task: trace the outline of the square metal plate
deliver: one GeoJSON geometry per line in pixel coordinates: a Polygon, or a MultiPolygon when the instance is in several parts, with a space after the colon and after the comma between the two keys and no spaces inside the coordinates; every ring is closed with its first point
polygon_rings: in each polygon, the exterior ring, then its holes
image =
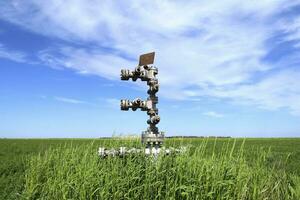
{"type": "Polygon", "coordinates": [[[153,64],[154,62],[154,60],[155,52],[153,52],[149,53],[140,55],[139,62],[139,66],[145,66],[143,65],[153,64]]]}

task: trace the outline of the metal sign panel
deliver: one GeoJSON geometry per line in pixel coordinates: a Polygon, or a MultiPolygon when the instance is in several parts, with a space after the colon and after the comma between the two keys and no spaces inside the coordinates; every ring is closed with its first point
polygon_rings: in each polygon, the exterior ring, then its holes
{"type": "Polygon", "coordinates": [[[139,64],[139,66],[145,66],[143,65],[153,64],[154,62],[154,60],[155,52],[150,52],[152,53],[148,53],[146,54],[140,55],[139,64]]]}

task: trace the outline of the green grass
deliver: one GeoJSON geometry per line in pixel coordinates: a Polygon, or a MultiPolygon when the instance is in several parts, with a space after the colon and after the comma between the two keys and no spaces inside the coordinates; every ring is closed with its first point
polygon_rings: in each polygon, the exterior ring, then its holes
{"type": "Polygon", "coordinates": [[[300,139],[247,139],[243,145],[243,139],[170,139],[166,141],[166,146],[190,145],[189,153],[175,156],[161,156],[156,161],[142,156],[130,156],[122,159],[118,158],[98,159],[96,152],[98,146],[139,146],[139,141],[121,140],[98,140],[78,139],[12,140],[2,139],[0,143],[1,172],[0,185],[0,199],[300,199],[300,139]]]}

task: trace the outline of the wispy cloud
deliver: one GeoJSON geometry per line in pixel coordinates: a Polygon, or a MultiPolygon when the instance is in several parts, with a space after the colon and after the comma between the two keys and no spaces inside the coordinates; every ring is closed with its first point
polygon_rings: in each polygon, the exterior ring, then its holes
{"type": "Polygon", "coordinates": [[[99,1],[87,2],[82,0],[61,2],[57,0],[47,1],[38,1],[32,0],[26,1],[16,0],[12,2],[0,2],[0,18],[22,26],[34,32],[52,37],[59,38],[69,42],[39,52],[40,60],[53,67],[71,68],[82,74],[95,74],[113,80],[119,78],[119,69],[124,66],[135,67],[137,55],[154,49],[157,53],[156,63],[159,67],[162,86],[160,92],[164,97],[176,99],[196,99],[202,96],[225,99],[240,103],[247,103],[261,108],[274,109],[286,108],[293,114],[300,113],[300,83],[296,80],[300,79],[299,71],[295,66],[295,60],[291,60],[291,54],[297,58],[296,51],[291,52],[289,57],[283,57],[278,64],[274,61],[265,61],[266,56],[276,48],[277,42],[266,44],[276,35],[283,33],[280,41],[291,41],[293,46],[299,44],[300,38],[299,14],[295,13],[289,15],[290,23],[286,22],[284,13],[289,12],[295,5],[300,5],[300,1],[281,0],[277,1],[264,0],[254,2],[233,0],[200,2],[196,1],[183,2],[173,1],[129,1],[123,3],[111,1],[99,1]],[[69,12],[64,12],[67,6],[69,12]]]}
{"type": "Polygon", "coordinates": [[[300,16],[296,16],[292,18],[291,18],[281,21],[281,27],[282,31],[286,34],[286,38],[285,36],[284,40],[289,41],[295,42],[294,43],[294,47],[300,48],[300,16]]]}
{"type": "Polygon", "coordinates": [[[88,102],[82,101],[77,99],[62,97],[54,97],[55,100],[66,103],[75,104],[88,104],[88,102]]]}
{"type": "Polygon", "coordinates": [[[120,99],[112,98],[109,98],[105,99],[105,101],[107,106],[114,109],[118,109],[119,111],[120,107],[120,99]]]}
{"type": "Polygon", "coordinates": [[[224,115],[213,111],[207,111],[209,112],[204,112],[203,115],[216,118],[220,118],[224,117],[224,115]]]}
{"type": "Polygon", "coordinates": [[[23,52],[10,50],[5,47],[4,45],[0,43],[0,58],[8,59],[16,62],[26,62],[26,54],[23,52]]]}
{"type": "Polygon", "coordinates": [[[120,66],[128,65],[127,66],[133,65],[133,62],[128,61],[128,60],[121,57],[117,57],[113,55],[107,53],[102,50],[82,48],[66,47],[62,47],[58,49],[49,49],[39,52],[39,57],[42,62],[54,68],[60,68],[62,67],[76,70],[79,74],[96,74],[108,79],[118,79],[120,71],[120,66]]]}

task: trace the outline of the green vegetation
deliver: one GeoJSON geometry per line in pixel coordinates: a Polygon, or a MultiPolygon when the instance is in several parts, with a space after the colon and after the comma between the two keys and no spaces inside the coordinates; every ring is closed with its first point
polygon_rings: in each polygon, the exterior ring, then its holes
{"type": "Polygon", "coordinates": [[[188,145],[190,150],[185,154],[173,156],[161,156],[156,160],[141,156],[129,156],[121,159],[117,157],[113,158],[99,159],[96,153],[99,146],[139,146],[139,140],[100,140],[78,139],[35,139],[21,140],[1,139],[0,144],[1,171],[0,184],[0,199],[300,199],[300,139],[246,139],[244,144],[242,139],[167,139],[166,146],[188,145]]]}

